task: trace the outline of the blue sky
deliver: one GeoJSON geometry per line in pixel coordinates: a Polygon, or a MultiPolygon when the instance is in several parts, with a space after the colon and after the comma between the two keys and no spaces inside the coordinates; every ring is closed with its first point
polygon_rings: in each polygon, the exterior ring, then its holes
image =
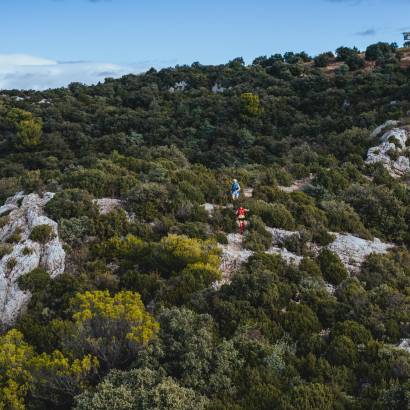
{"type": "Polygon", "coordinates": [[[401,42],[401,30],[410,29],[410,0],[289,0],[285,1],[265,0],[209,0],[201,2],[193,0],[150,0],[1,0],[0,5],[0,88],[41,88],[62,85],[74,80],[89,83],[97,81],[107,75],[117,76],[129,72],[138,72],[151,66],[160,67],[178,64],[189,64],[196,61],[206,64],[217,64],[242,55],[248,63],[257,56],[290,50],[295,51],[304,50],[311,54],[334,49],[341,45],[356,46],[363,49],[369,44],[379,41],[401,42]]]}

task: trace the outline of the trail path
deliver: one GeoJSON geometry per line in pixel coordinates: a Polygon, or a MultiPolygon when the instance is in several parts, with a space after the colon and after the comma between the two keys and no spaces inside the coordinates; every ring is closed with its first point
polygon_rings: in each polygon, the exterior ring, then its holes
{"type": "Polygon", "coordinates": [[[222,260],[220,268],[222,273],[222,277],[220,281],[213,282],[213,288],[218,289],[225,284],[229,284],[234,273],[242,264],[246,263],[248,259],[252,256],[253,252],[249,250],[243,249],[243,236],[236,233],[232,233],[227,235],[228,245],[221,245],[222,251],[222,260]]]}

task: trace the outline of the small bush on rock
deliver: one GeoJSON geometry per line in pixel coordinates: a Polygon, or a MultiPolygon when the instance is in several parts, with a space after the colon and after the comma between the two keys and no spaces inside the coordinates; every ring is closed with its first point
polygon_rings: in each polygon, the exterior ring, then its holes
{"type": "Polygon", "coordinates": [[[38,225],[34,227],[30,235],[30,239],[36,242],[39,242],[43,244],[47,243],[55,237],[55,234],[53,229],[52,226],[45,224],[41,225],[38,225]]]}

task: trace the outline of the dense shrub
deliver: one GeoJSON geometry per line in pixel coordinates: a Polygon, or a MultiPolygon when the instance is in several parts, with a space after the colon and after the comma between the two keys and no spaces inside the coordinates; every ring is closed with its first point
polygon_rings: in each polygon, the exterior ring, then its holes
{"type": "Polygon", "coordinates": [[[266,226],[260,218],[256,216],[252,216],[249,221],[247,225],[243,243],[245,248],[254,251],[259,252],[268,250],[272,244],[272,234],[266,230],[266,226]]]}
{"type": "Polygon", "coordinates": [[[336,254],[327,249],[323,249],[320,254],[318,260],[325,280],[331,283],[336,285],[340,284],[343,280],[347,278],[348,274],[346,269],[336,254]]]}
{"type": "Polygon", "coordinates": [[[265,222],[267,226],[276,228],[291,229],[294,227],[294,220],[292,215],[284,205],[280,204],[270,204],[260,200],[257,201],[253,202],[250,204],[253,213],[261,218],[265,222]]]}
{"type": "Polygon", "coordinates": [[[94,217],[96,214],[96,208],[92,200],[92,196],[86,191],[79,189],[68,189],[57,193],[46,205],[46,210],[50,217],[58,222],[62,219],[78,218],[82,216],[94,217]]]}
{"type": "Polygon", "coordinates": [[[54,238],[55,236],[54,230],[52,226],[47,224],[41,224],[43,225],[38,225],[33,228],[31,232],[29,237],[32,241],[39,242],[43,244],[47,243],[48,242],[54,238]]]}

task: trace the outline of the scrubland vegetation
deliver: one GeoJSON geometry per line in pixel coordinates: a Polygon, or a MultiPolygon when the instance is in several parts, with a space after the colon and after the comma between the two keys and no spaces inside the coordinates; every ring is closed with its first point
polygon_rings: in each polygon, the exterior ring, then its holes
{"type": "MultiPolygon", "coordinates": [[[[84,410],[139,409],[280,410],[325,409],[410,409],[410,354],[395,347],[403,338],[410,338],[410,196],[408,177],[392,178],[380,164],[365,165],[366,150],[378,142],[370,132],[388,119],[406,122],[410,109],[410,70],[400,66],[400,51],[393,44],[370,45],[364,56],[354,49],[343,48],[312,58],[304,53],[260,57],[247,67],[240,58],[219,66],[204,66],[199,63],[113,79],[91,87],[73,83],[67,88],[41,92],[3,91],[0,97],[0,201],[18,192],[57,192],[46,208],[48,216],[57,222],[67,255],[66,273],[52,279],[40,268],[20,279],[20,287],[33,295],[28,306],[11,329],[4,329],[0,337],[0,409],[71,409],[84,410]],[[216,290],[210,285],[220,278],[220,245],[236,228],[234,211],[223,207],[230,202],[229,189],[233,176],[254,189],[252,197],[239,201],[250,210],[250,226],[245,235],[246,247],[257,252],[234,276],[231,284],[216,290]],[[335,253],[324,250],[317,257],[305,249],[308,241],[323,246],[332,241],[331,232],[347,232],[366,239],[377,237],[397,246],[387,255],[370,255],[357,275],[350,275],[335,253]],[[299,267],[288,265],[278,256],[264,254],[272,241],[264,226],[300,231],[302,235],[290,239],[287,247],[304,258],[299,267]],[[105,197],[121,199],[123,207],[101,215],[94,200],[105,197]],[[313,174],[313,180],[300,192],[288,193],[279,188],[313,174]],[[218,204],[211,217],[201,204],[205,203],[218,204]],[[337,286],[334,295],[325,290],[325,282],[337,286]],[[184,80],[185,90],[169,89],[184,80]]],[[[42,243],[53,239],[53,231],[40,225],[33,234],[42,243]]],[[[0,258],[7,254],[12,244],[2,244],[0,258]]],[[[7,215],[1,215],[0,227],[7,223],[7,215]]]]}

